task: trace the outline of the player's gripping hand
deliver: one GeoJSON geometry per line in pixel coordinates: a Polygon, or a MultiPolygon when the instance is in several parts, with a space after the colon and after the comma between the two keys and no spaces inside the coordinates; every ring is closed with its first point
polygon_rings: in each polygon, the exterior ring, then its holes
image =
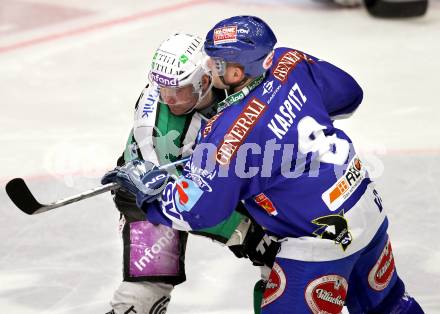
{"type": "Polygon", "coordinates": [[[162,191],[164,189],[169,178],[168,171],[160,169],[150,162],[141,160],[133,160],[121,167],[117,167],[113,170],[106,173],[101,180],[101,184],[117,183],[121,189],[128,191],[136,196],[137,207],[142,208],[142,204],[146,202],[148,203],[157,199],[162,191]]]}
{"type": "Polygon", "coordinates": [[[242,257],[250,259],[254,265],[259,266],[265,265],[271,267],[273,266],[275,259],[280,247],[280,243],[273,240],[268,236],[261,226],[256,223],[257,222],[252,221],[247,232],[242,244],[229,246],[228,247],[237,257],[242,258],[242,257]]]}

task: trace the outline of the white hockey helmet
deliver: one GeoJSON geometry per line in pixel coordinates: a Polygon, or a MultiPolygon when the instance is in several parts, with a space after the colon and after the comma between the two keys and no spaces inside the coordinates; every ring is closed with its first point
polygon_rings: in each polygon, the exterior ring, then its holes
{"type": "Polygon", "coordinates": [[[202,76],[209,75],[202,66],[204,61],[203,46],[203,39],[195,35],[180,33],[174,33],[167,38],[159,47],[154,54],[149,75],[150,81],[168,89],[183,87],[192,84],[193,90],[198,96],[197,102],[191,110],[195,108],[200,101],[205,96],[207,91],[203,92],[202,87],[202,76]]]}

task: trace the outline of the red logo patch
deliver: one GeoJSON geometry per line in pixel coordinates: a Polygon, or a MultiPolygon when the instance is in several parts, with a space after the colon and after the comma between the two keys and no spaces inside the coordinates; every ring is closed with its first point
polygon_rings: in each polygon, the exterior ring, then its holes
{"type": "Polygon", "coordinates": [[[288,50],[278,61],[278,62],[274,68],[273,73],[274,77],[283,83],[286,81],[288,75],[297,65],[299,63],[304,60],[310,63],[314,63],[314,61],[305,54],[295,50],[288,50]]]}
{"type": "Polygon", "coordinates": [[[334,314],[341,313],[344,306],[347,293],[348,285],[346,279],[338,275],[327,275],[318,278],[309,283],[305,291],[305,299],[313,314],[322,314],[320,313],[334,314]]]}
{"type": "Polygon", "coordinates": [[[256,98],[249,101],[232,125],[229,129],[224,137],[224,139],[218,147],[216,159],[219,164],[224,165],[228,164],[250,132],[256,123],[267,108],[266,104],[256,98]]]}
{"type": "Polygon", "coordinates": [[[263,307],[273,302],[277,299],[283,294],[286,287],[286,278],[283,269],[275,261],[267,283],[266,288],[264,292],[261,307],[263,307]]]}
{"type": "Polygon", "coordinates": [[[378,260],[374,266],[370,271],[368,277],[368,281],[371,288],[377,291],[381,291],[385,289],[389,284],[395,271],[395,264],[393,255],[390,241],[388,241],[380,256],[378,260]]]}
{"type": "Polygon", "coordinates": [[[185,188],[186,190],[189,186],[188,182],[184,181],[183,180],[180,186],[177,182],[176,184],[176,188],[179,195],[179,202],[181,205],[185,205],[188,201],[189,200],[189,196],[187,194],[184,190],[185,188]]]}
{"type": "Polygon", "coordinates": [[[237,26],[235,25],[233,26],[227,26],[219,28],[214,29],[213,37],[214,45],[225,43],[236,42],[237,40],[237,26]]]}
{"type": "Polygon", "coordinates": [[[274,216],[278,214],[276,208],[272,202],[264,193],[261,193],[254,197],[255,202],[265,210],[269,215],[273,215],[274,216]]]}
{"type": "Polygon", "coordinates": [[[272,65],[273,61],[274,51],[273,51],[267,55],[263,62],[263,65],[262,65],[265,70],[269,69],[272,65]]]}

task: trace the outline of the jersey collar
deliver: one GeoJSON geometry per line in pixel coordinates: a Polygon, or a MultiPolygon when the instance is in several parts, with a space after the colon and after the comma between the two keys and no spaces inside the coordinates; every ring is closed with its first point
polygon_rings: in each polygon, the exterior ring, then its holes
{"type": "Polygon", "coordinates": [[[253,90],[259,85],[261,84],[265,77],[265,73],[252,80],[247,86],[246,86],[241,90],[229,96],[218,104],[217,109],[217,113],[221,112],[222,111],[228,107],[237,103],[246,97],[253,90]]]}

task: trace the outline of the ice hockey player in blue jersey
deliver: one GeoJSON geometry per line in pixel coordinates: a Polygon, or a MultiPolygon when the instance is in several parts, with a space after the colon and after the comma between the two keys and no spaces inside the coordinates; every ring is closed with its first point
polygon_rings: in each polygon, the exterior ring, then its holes
{"type": "Polygon", "coordinates": [[[236,16],[217,23],[208,33],[205,40],[206,66],[212,71],[215,87],[228,88],[233,93],[218,105],[218,113],[206,123],[199,135],[198,144],[181,176],[172,178],[157,168],[147,171],[145,165],[137,163],[123,167],[104,176],[103,183],[116,182],[136,195],[137,202],[145,211],[149,221],[182,230],[196,230],[212,226],[229,216],[241,199],[249,213],[270,234],[281,243],[261,304],[263,314],[306,313],[340,313],[345,305],[351,313],[424,313],[415,299],[406,293],[404,284],[397,274],[390,241],[387,233],[388,221],[379,195],[349,137],[333,125],[333,120],[351,115],[362,101],[363,91],[350,75],[329,63],[297,50],[289,48],[275,48],[276,38],[269,26],[259,18],[250,16],[236,16]]]}

